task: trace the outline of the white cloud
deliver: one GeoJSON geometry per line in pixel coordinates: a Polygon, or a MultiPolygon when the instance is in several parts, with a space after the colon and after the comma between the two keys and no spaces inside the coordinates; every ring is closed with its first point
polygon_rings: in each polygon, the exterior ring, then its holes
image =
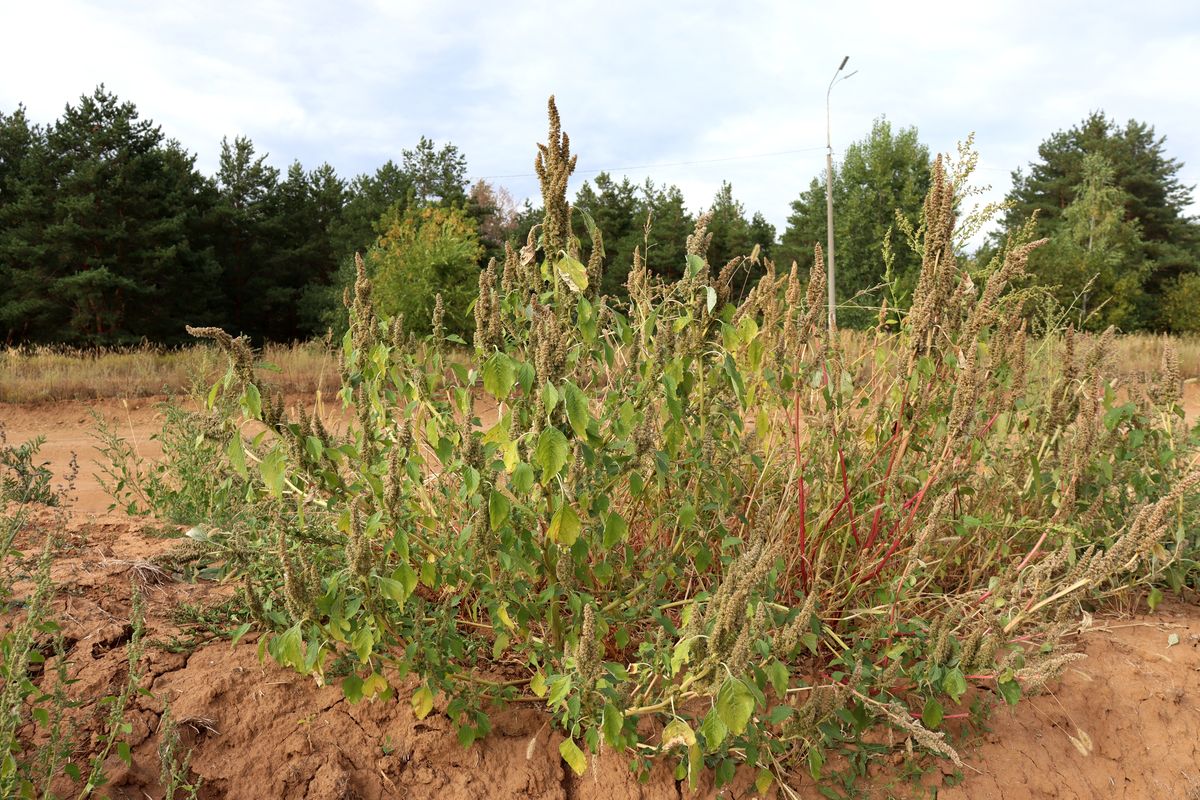
{"type": "MultiPolygon", "coordinates": [[[[295,157],[311,167],[326,159],[346,175],[372,169],[424,134],[459,145],[476,176],[531,173],[533,143],[544,138],[544,98],[555,92],[583,170],[647,164],[702,162],[824,146],[826,84],[844,54],[859,73],[835,90],[834,149],[866,134],[873,118],[884,114],[897,126],[916,125],[933,150],[946,151],[973,129],[983,156],[980,177],[1002,196],[1011,170],[1035,158],[1039,141],[1101,107],[1117,119],[1139,118],[1167,134],[1170,154],[1186,162],[1184,182],[1200,182],[1200,122],[1193,84],[1200,71],[1200,12],[1193,3],[1046,2],[901,4],[877,1],[837,5],[782,0],[732,3],[610,0],[573,3],[362,2],[339,3],[260,1],[181,4],[71,1],[13,4],[3,13],[10,36],[0,56],[0,108],[25,102],[34,118],[49,122],[70,102],[102,81],[198,154],[201,168],[213,170],[221,136],[246,134],[281,167],[295,157]]],[[[724,178],[732,181],[737,198],[782,228],[790,202],[824,166],[821,151],[634,170],[629,177],[678,183],[694,208],[707,204],[724,178]]],[[[537,191],[530,177],[502,179],[519,198],[537,191]]]]}

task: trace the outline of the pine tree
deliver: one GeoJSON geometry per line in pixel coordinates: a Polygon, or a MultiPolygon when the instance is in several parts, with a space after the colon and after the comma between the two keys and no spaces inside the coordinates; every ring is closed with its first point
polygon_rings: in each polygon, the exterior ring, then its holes
{"type": "Polygon", "coordinates": [[[1136,324],[1139,308],[1143,304],[1142,285],[1148,270],[1138,223],[1125,217],[1128,195],[1115,185],[1112,166],[1103,155],[1092,153],[1084,156],[1081,183],[1075,198],[1063,211],[1053,239],[1030,258],[1030,269],[1040,282],[1052,287],[1060,304],[1076,311],[1077,327],[1100,330],[1112,325],[1127,329],[1136,324]]]}
{"type": "Polygon", "coordinates": [[[36,324],[26,338],[82,344],[120,344],[146,338],[158,341],[182,341],[185,322],[205,322],[214,317],[218,273],[205,235],[204,221],[215,199],[212,183],[195,171],[194,158],[176,143],[166,141],[159,127],[140,117],[132,103],[122,103],[102,86],[65,109],[62,118],[46,130],[44,157],[31,169],[23,196],[24,211],[38,209],[4,250],[25,254],[9,264],[23,273],[50,304],[37,312],[36,324]]]}
{"type": "Polygon", "coordinates": [[[11,114],[0,113],[0,334],[8,344],[26,341],[53,341],[57,304],[45,291],[50,276],[40,235],[49,222],[49,209],[45,201],[52,176],[48,171],[48,155],[45,130],[29,123],[23,106],[11,114]]]}
{"type": "MultiPolygon", "coordinates": [[[[1166,155],[1166,137],[1156,135],[1154,127],[1132,119],[1122,127],[1101,112],[1094,112],[1075,127],[1054,133],[1039,146],[1039,160],[1013,173],[1013,187],[1007,198],[1013,204],[1006,219],[1006,230],[1011,230],[1035,211],[1039,214],[1039,233],[1054,239],[1061,233],[1065,215],[1085,186],[1085,160],[1088,155],[1102,156],[1111,167],[1113,188],[1121,191],[1124,221],[1137,223],[1147,267],[1135,312],[1126,322],[1128,328],[1171,329],[1174,324],[1166,314],[1167,295],[1185,283],[1196,271],[1200,256],[1200,224],[1186,212],[1192,201],[1192,191],[1179,180],[1182,163],[1166,155]]],[[[1069,287],[1078,292],[1081,286],[1069,287]]]]}
{"type": "Polygon", "coordinates": [[[214,212],[217,234],[216,254],[222,270],[221,282],[226,296],[226,325],[234,331],[260,338],[267,333],[263,317],[269,310],[264,303],[274,278],[267,269],[274,256],[272,249],[278,240],[277,221],[277,198],[279,171],[266,162],[267,154],[257,155],[253,144],[248,138],[238,136],[232,143],[223,138],[216,180],[219,188],[219,199],[214,212]]]}

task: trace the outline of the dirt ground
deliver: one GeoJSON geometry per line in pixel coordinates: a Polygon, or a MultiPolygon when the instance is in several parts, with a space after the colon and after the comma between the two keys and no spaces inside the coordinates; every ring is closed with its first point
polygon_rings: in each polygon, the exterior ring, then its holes
{"type": "MultiPolygon", "coordinates": [[[[749,797],[749,774],[719,792],[707,785],[691,795],[664,763],[641,784],[627,769],[627,758],[606,751],[580,779],[558,757],[559,735],[537,709],[516,709],[497,714],[492,735],[468,750],[458,745],[448,718],[436,712],[418,722],[401,690],[399,701],[348,705],[337,686],[321,687],[267,661],[260,664],[253,634],[234,646],[219,637],[195,646],[196,633],[171,612],[182,603],[210,606],[229,596],[227,586],[173,582],[147,585],[146,690],[133,704],[133,767],[110,758],[111,797],[160,799],[157,750],[159,718],[167,702],[193,752],[192,771],[203,779],[202,798],[431,798],[501,800],[512,798],[635,800],[688,797],[749,797]]],[[[995,712],[986,731],[962,747],[969,765],[961,785],[941,788],[936,797],[968,800],[1039,798],[1200,798],[1200,607],[1168,599],[1154,615],[1098,616],[1077,637],[1087,659],[1076,663],[1050,693],[995,712]]],[[[158,415],[153,401],[140,400],[0,408],[11,442],[40,433],[49,437],[43,453],[60,475],[74,452],[82,465],[74,503],[63,511],[40,510],[23,538],[31,550],[47,530],[62,536],[63,549],[53,566],[78,695],[99,697],[116,688],[124,672],[132,566],[174,544],[156,524],[107,513],[108,500],[96,483],[90,410],[100,414],[132,438],[142,455],[155,457],[158,415]]],[[[94,704],[80,710],[85,731],[95,726],[104,711],[94,704]]],[[[1190,418],[1200,413],[1200,390],[1191,383],[1186,400],[1190,418]]],[[[802,798],[820,797],[805,776],[794,786],[802,798]]],[[[889,797],[888,789],[861,787],[868,797],[889,797]]]]}

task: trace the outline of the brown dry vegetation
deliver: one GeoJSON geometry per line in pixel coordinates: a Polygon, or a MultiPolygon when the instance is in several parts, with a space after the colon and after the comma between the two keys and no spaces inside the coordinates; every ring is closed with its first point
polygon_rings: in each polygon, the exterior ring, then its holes
{"type": "MultiPolygon", "coordinates": [[[[171,350],[149,347],[88,351],[57,348],[9,349],[0,352],[0,403],[21,404],[108,398],[136,398],[182,394],[199,383],[207,386],[216,370],[225,368],[223,358],[213,347],[202,345],[171,350]]],[[[277,388],[287,394],[310,393],[337,380],[337,357],[322,341],[287,345],[268,345],[259,353],[261,361],[278,367],[277,388]]],[[[1200,380],[1200,338],[1130,334],[1115,339],[1114,368],[1122,377],[1138,377],[1154,372],[1161,362],[1164,343],[1173,342],[1179,357],[1182,378],[1192,381],[1200,380]]],[[[865,335],[855,331],[842,331],[842,340],[851,359],[871,346],[865,335]]]]}
{"type": "MultiPolygon", "coordinates": [[[[218,367],[223,368],[223,359],[212,347],[200,346],[168,350],[148,347],[92,351],[57,348],[8,349],[0,353],[0,403],[43,403],[66,400],[83,400],[105,398],[131,398],[183,394],[199,383],[207,384],[218,367]]],[[[322,342],[268,345],[261,351],[261,360],[279,367],[279,384],[284,391],[310,393],[337,376],[336,359],[322,342]]]]}

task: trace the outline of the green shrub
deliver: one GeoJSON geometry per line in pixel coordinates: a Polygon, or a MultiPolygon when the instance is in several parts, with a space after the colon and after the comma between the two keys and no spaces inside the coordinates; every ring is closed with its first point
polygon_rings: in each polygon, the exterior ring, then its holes
{"type": "Polygon", "coordinates": [[[443,305],[443,325],[448,333],[469,337],[471,330],[470,305],[479,270],[478,263],[483,251],[475,223],[463,209],[432,206],[401,212],[393,208],[380,223],[381,235],[363,258],[377,288],[377,300],[381,309],[389,316],[402,315],[417,333],[429,333],[436,305],[443,305]]]}
{"type": "Polygon", "coordinates": [[[1185,471],[1190,446],[1168,383],[1124,395],[1104,376],[1111,335],[1082,341],[1070,334],[1026,342],[1022,310],[1028,294],[1011,290],[1036,243],[1018,237],[977,273],[966,274],[956,256],[955,211],[972,159],[952,175],[939,158],[913,245],[922,265],[909,309],[882,310],[860,358],[824,330],[824,272],[818,249],[809,285],[750,254],[714,274],[706,260],[707,218],[697,222],[679,281],[656,283],[635,252],[625,307],[598,296],[601,243],[574,239],[564,190],[574,162],[552,103],[550,137],[536,160],[547,215],[522,248],[480,274],[472,360],[451,359],[437,335],[417,344],[396,319],[376,316],[368,274],[361,264],[342,346],[342,398],[356,420],[339,439],[306,416],[291,418],[254,373],[246,343],[214,329],[198,330],[229,352],[232,365],[202,414],[215,455],[197,490],[217,506],[187,548],[242,583],[253,612],[271,632],[260,645],[278,661],[321,680],[337,657],[356,665],[341,687],[350,700],[388,698],[408,678],[415,715],[444,711],[465,745],[488,733],[493,705],[519,701],[545,706],[566,735],[559,753],[579,773],[602,742],[644,765],[655,755],[677,759],[679,776],[694,784],[706,768],[726,782],[740,763],[757,768],[760,789],[800,767],[820,779],[829,754],[841,754],[854,771],[889,748],[875,730],[883,725],[924,750],[959,761],[942,728],[946,719],[972,714],[972,685],[1011,702],[1051,680],[1074,656],[1059,645],[1081,603],[1178,561],[1169,533],[1195,534],[1195,471],[1185,471]],[[736,275],[753,267],[764,275],[742,303],[731,303],[736,275]]]}
{"type": "Polygon", "coordinates": [[[1163,317],[1173,332],[1180,333],[1200,333],[1200,273],[1194,272],[1182,276],[1170,285],[1164,299],[1163,317]]]}
{"type": "Polygon", "coordinates": [[[46,439],[40,436],[17,445],[8,444],[4,427],[0,422],[0,504],[11,502],[22,504],[35,503],[50,506],[58,505],[60,498],[59,494],[52,486],[53,474],[47,463],[35,463],[35,459],[46,439]]]}

